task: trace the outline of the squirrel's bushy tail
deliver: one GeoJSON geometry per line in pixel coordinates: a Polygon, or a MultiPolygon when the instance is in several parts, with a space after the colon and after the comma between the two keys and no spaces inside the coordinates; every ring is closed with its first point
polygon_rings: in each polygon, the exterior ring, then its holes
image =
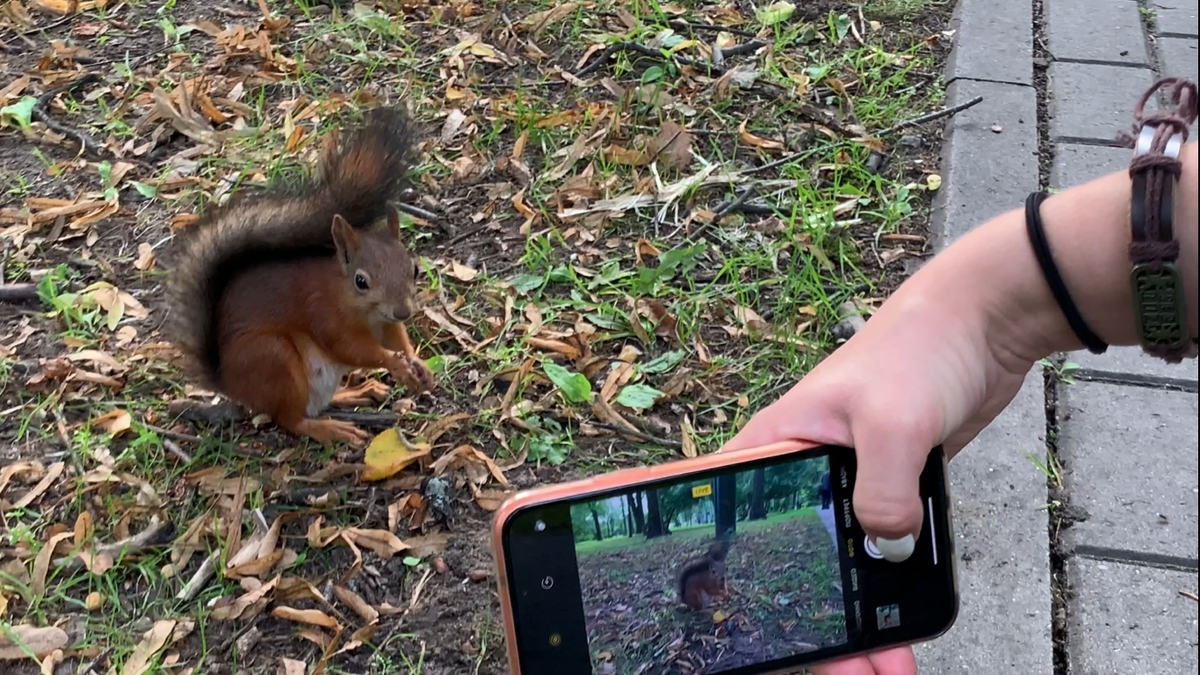
{"type": "Polygon", "coordinates": [[[259,263],[315,256],[331,256],[335,249],[331,233],[334,215],[342,215],[354,228],[367,228],[386,215],[386,201],[396,196],[407,171],[415,133],[407,115],[399,108],[377,108],[367,113],[363,122],[347,132],[332,132],[326,139],[315,176],[297,188],[259,191],[234,196],[225,205],[207,210],[199,222],[178,234],[168,292],[171,316],[167,329],[169,339],[187,356],[207,386],[219,386],[219,358],[216,312],[223,291],[236,273],[259,263]]]}

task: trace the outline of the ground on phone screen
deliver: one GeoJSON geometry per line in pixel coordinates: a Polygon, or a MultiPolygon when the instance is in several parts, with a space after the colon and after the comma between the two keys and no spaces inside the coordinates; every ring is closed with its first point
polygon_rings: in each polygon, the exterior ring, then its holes
{"type": "Polygon", "coordinates": [[[604,675],[699,674],[716,673],[843,644],[847,636],[827,459],[815,458],[572,505],[571,512],[590,652],[595,673],[604,675]]]}

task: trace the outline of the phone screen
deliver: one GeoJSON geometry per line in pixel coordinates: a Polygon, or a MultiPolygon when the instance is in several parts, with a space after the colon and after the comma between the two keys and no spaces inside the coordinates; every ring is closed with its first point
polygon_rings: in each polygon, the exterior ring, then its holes
{"type": "Polygon", "coordinates": [[[852,449],[826,448],[524,509],[510,518],[505,529],[505,548],[522,674],[617,675],[759,673],[826,660],[844,654],[934,637],[949,628],[958,609],[942,452],[932,452],[920,485],[926,518],[913,556],[903,563],[886,562],[858,524],[851,504],[855,459],[852,449]]]}

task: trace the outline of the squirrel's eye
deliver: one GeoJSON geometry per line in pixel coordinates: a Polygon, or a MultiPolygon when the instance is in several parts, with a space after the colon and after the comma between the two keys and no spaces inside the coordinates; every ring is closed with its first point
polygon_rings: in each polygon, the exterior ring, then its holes
{"type": "Polygon", "coordinates": [[[369,289],[369,283],[367,278],[365,274],[360,272],[355,274],[354,281],[356,288],[361,291],[365,291],[369,289]]]}

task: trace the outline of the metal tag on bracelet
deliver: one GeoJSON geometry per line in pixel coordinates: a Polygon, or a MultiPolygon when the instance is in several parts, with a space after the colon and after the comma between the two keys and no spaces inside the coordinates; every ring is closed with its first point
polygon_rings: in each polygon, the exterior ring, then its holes
{"type": "Polygon", "coordinates": [[[1174,263],[1163,262],[1155,269],[1146,263],[1133,266],[1130,277],[1135,319],[1143,348],[1148,349],[1159,347],[1175,350],[1184,348],[1190,340],[1182,278],[1178,268],[1174,263]]]}

